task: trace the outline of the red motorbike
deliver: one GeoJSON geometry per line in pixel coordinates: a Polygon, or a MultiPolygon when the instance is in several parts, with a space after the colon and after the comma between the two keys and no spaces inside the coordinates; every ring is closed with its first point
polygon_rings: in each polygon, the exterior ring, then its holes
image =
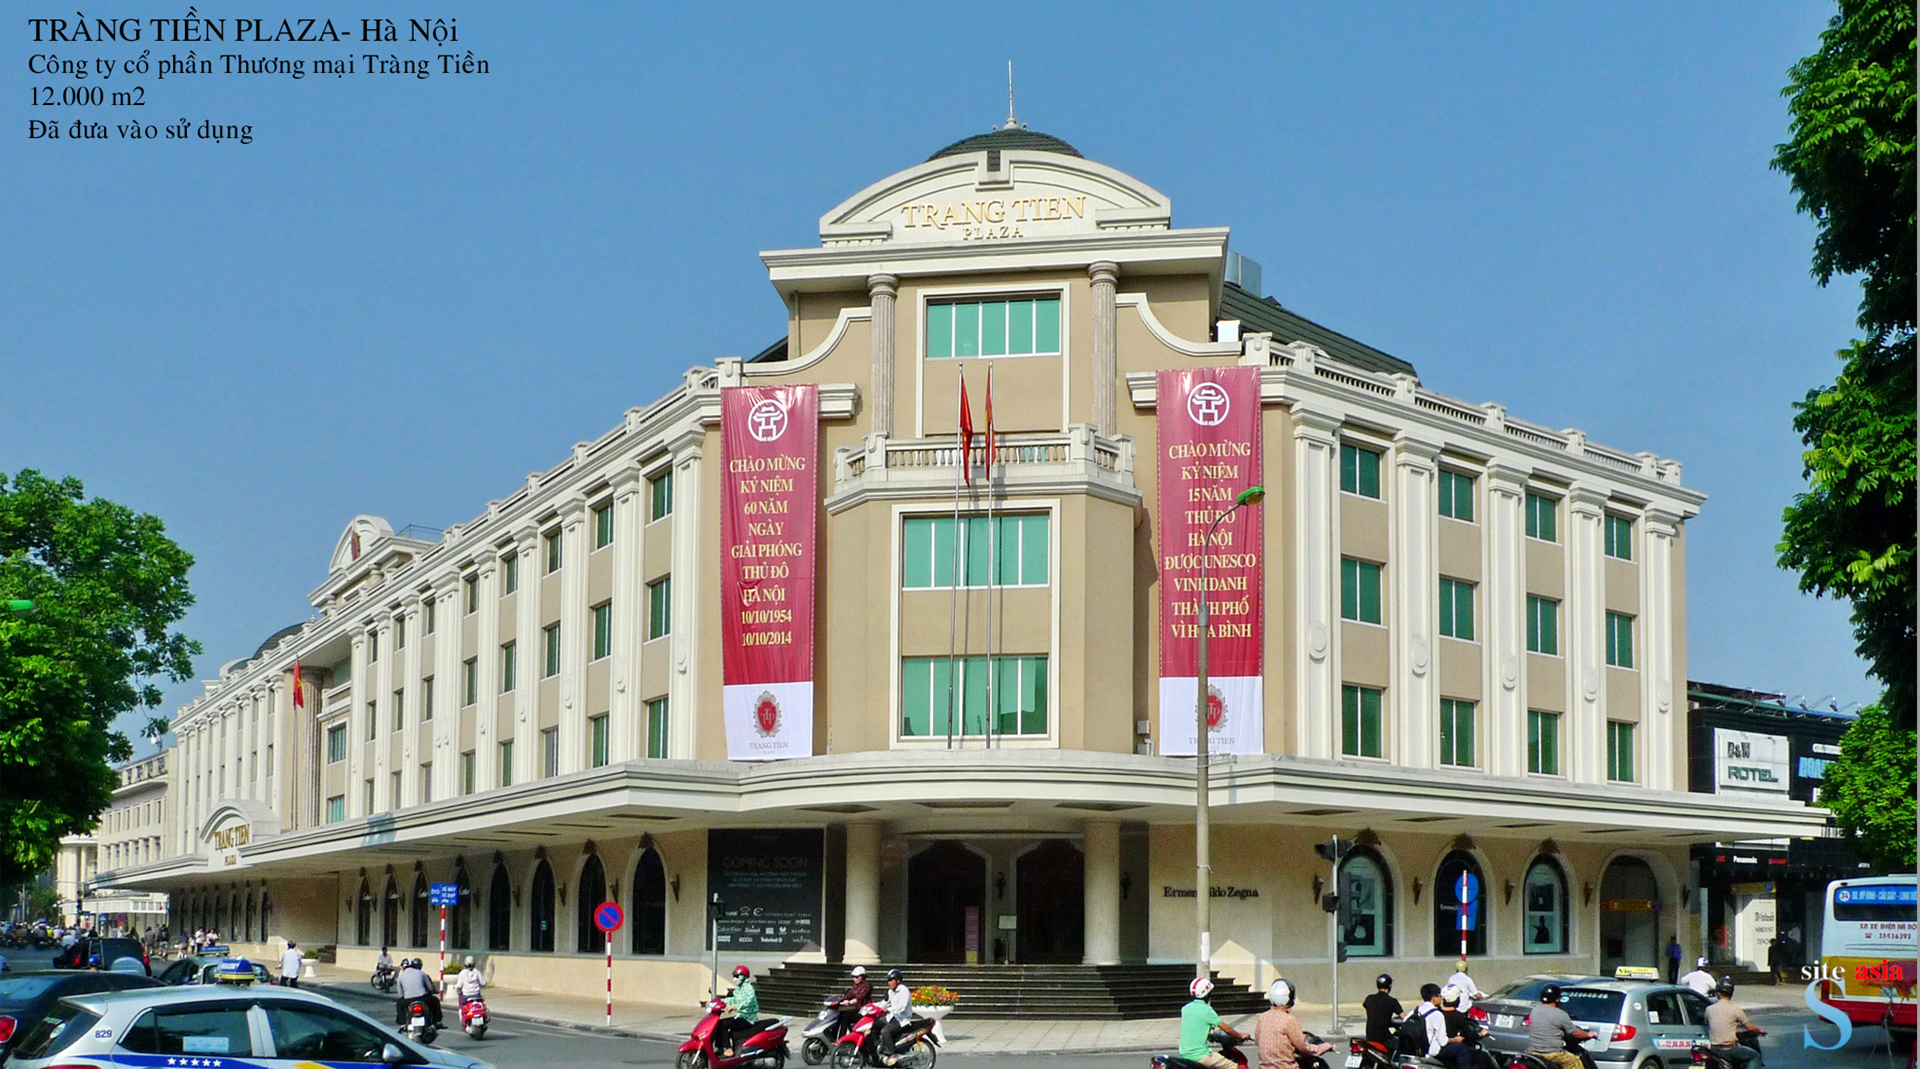
{"type": "Polygon", "coordinates": [[[888,1009],[880,1003],[870,1003],[861,1010],[859,1018],[840,1038],[834,1046],[832,1056],[834,1069],[890,1069],[888,1058],[894,1059],[891,1069],[934,1069],[940,1044],[944,1041],[944,1033],[938,1020],[915,1017],[901,1030],[890,1051],[881,1051],[883,1024],[888,1009]]]}
{"type": "Polygon", "coordinates": [[[706,1015],[695,1026],[689,1039],[680,1046],[675,1065],[679,1069],[782,1069],[789,1054],[787,1047],[787,1027],[783,1019],[765,1019],[756,1021],[751,1029],[742,1027],[736,1033],[733,1055],[724,1055],[714,1046],[714,1033],[727,1008],[725,999],[715,998],[706,1004],[706,1015]]]}
{"type": "Polygon", "coordinates": [[[462,1029],[472,1039],[479,1040],[484,1038],[488,1022],[487,1008],[483,998],[477,995],[461,1002],[459,1008],[462,1029]]]}

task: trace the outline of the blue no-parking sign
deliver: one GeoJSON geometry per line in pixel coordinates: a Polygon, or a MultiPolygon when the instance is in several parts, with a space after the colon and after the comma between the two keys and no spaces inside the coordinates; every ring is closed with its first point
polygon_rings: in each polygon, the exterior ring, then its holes
{"type": "Polygon", "coordinates": [[[1480,880],[1472,873],[1463,871],[1455,884],[1459,915],[1458,930],[1463,932],[1475,930],[1477,921],[1477,900],[1480,894],[1480,880]]]}
{"type": "Polygon", "coordinates": [[[610,934],[620,928],[624,922],[623,910],[616,902],[608,901],[599,905],[594,912],[594,922],[601,931],[610,934]]]}

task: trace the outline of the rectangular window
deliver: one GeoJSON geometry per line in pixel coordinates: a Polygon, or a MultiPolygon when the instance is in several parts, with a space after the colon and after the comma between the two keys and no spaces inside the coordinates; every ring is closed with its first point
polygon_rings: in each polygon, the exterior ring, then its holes
{"type": "Polygon", "coordinates": [[[1060,352],[1060,301],[1058,297],[1022,297],[1009,299],[931,302],[927,306],[927,354],[928,358],[1051,355],[1060,352]]]}
{"type": "Polygon", "coordinates": [[[1469,767],[1476,765],[1475,736],[1476,702],[1442,698],[1440,714],[1440,764],[1469,767]]]}
{"type": "Polygon", "coordinates": [[[610,502],[593,509],[594,519],[594,549],[604,548],[613,542],[613,508],[610,502]]]}
{"type": "Polygon", "coordinates": [[[406,642],[406,624],[404,616],[397,616],[392,619],[392,627],[394,639],[393,648],[397,650],[405,648],[406,642]]]}
{"type": "Polygon", "coordinates": [[[517,688],[516,642],[507,642],[500,647],[501,662],[500,671],[500,692],[504,694],[517,688]]]}
{"type": "Polygon", "coordinates": [[[477,702],[478,694],[478,662],[476,657],[463,662],[463,673],[462,706],[472,706],[477,702]]]}
{"type": "Polygon", "coordinates": [[[992,717],[989,723],[989,658],[976,656],[953,659],[943,657],[902,659],[901,737],[947,737],[952,711],[959,710],[958,736],[1007,735],[1045,736],[1049,730],[1047,656],[1009,656],[992,658],[991,699],[992,717]]]}
{"type": "Polygon", "coordinates": [[[561,669],[561,631],[559,623],[555,623],[543,629],[544,647],[543,678],[557,676],[561,669]]]}
{"type": "Polygon", "coordinates": [[[513,782],[513,740],[500,741],[497,746],[498,758],[498,780],[500,787],[511,786],[513,782]]]}
{"type": "Polygon", "coordinates": [[[1441,579],[1440,584],[1439,608],[1440,612],[1440,632],[1442,636],[1471,641],[1475,639],[1475,623],[1474,602],[1475,584],[1459,580],[1441,579]]]}
{"type": "Polygon", "coordinates": [[[424,762],[419,765],[419,804],[428,804],[432,802],[432,762],[424,762]]]}
{"type": "Polygon", "coordinates": [[[431,635],[435,633],[437,622],[437,604],[436,599],[430,596],[422,604],[422,626],[424,635],[431,635]]]}
{"type": "Polygon", "coordinates": [[[1606,615],[1606,663],[1611,666],[1626,668],[1634,668],[1634,617],[1609,611],[1606,615]]]}
{"type": "Polygon", "coordinates": [[[671,514],[673,506],[673,473],[670,466],[649,478],[649,522],[660,520],[671,514]]]}
{"type": "Polygon", "coordinates": [[[1525,496],[1526,536],[1548,542],[1557,542],[1557,500],[1529,492],[1525,496]]]}
{"type": "Polygon", "coordinates": [[[1381,565],[1344,557],[1341,562],[1341,614],[1343,619],[1376,624],[1382,623],[1381,596],[1381,565]]]}
{"type": "Polygon", "coordinates": [[[648,584],[648,640],[656,639],[667,636],[671,630],[671,577],[667,576],[648,584]]]}
{"type": "Polygon", "coordinates": [[[326,729],[327,759],[328,764],[344,761],[347,755],[347,728],[345,724],[336,724],[326,729]]]}
{"type": "Polygon", "coordinates": [[[379,630],[368,630],[367,635],[367,661],[371,663],[378,662],[380,650],[379,630]]]}
{"type": "Polygon", "coordinates": [[[422,706],[421,722],[432,721],[434,716],[435,682],[434,677],[425,677],[422,681],[422,690],[421,694],[422,706]]]}
{"type": "Polygon", "coordinates": [[[558,727],[545,729],[541,732],[543,777],[553,777],[558,775],[560,770],[560,755],[558,727]]]}
{"type": "Polygon", "coordinates": [[[1531,652],[1558,656],[1558,601],[1528,594],[1527,601],[1527,624],[1528,628],[1527,649],[1531,652]]]}
{"type": "Polygon", "coordinates": [[[368,778],[363,781],[363,813],[372,814],[375,810],[375,790],[373,778],[368,778]]]}
{"type": "Polygon", "coordinates": [[[377,738],[377,703],[371,701],[366,703],[365,710],[365,718],[367,725],[366,741],[372,741],[377,738]]]}
{"type": "Polygon", "coordinates": [[[1442,469],[1439,473],[1438,484],[1439,515],[1469,522],[1474,520],[1474,476],[1442,469]]]}
{"type": "Polygon", "coordinates": [[[464,614],[471,614],[477,611],[479,598],[478,589],[478,579],[474,575],[463,578],[463,588],[464,614]]]}
{"type": "Polygon", "coordinates": [[[402,774],[397,771],[390,773],[389,810],[397,810],[403,806],[403,800],[401,796],[402,786],[402,774]]]}
{"type": "Polygon", "coordinates": [[[472,794],[477,788],[477,763],[475,751],[464,751],[461,755],[461,789],[463,794],[472,794]]]}
{"type": "Polygon", "coordinates": [[[518,553],[511,552],[501,559],[501,598],[517,593],[518,583],[518,553]]]}
{"type": "Polygon", "coordinates": [[[346,819],[344,795],[336,795],[328,798],[326,802],[326,823],[332,823],[340,822],[346,819]]]}
{"type": "Polygon", "coordinates": [[[647,758],[664,759],[668,754],[669,703],[666,697],[646,701],[647,758]]]}
{"type": "Polygon", "coordinates": [[[1610,781],[1635,782],[1634,739],[1634,724],[1627,722],[1609,721],[1607,725],[1607,777],[1610,781]]]}
{"type": "Polygon", "coordinates": [[[545,572],[550,574],[559,570],[562,565],[562,537],[560,531],[556,530],[548,533],[544,537],[545,559],[545,572]]]}
{"type": "Polygon", "coordinates": [[[590,719],[591,738],[590,747],[590,767],[603,767],[609,763],[610,721],[609,714],[601,714],[590,719]]]}
{"type": "Polygon", "coordinates": [[[985,516],[962,516],[957,527],[953,516],[908,517],[903,523],[902,586],[906,589],[952,589],[957,565],[963,587],[1008,586],[1044,586],[1049,582],[1050,566],[1049,516],[1045,513],[1002,515],[989,519],[985,516]]]}
{"type": "Polygon", "coordinates": [[[393,731],[401,731],[405,725],[404,689],[395,689],[392,694],[392,715],[393,731]]]}
{"type": "Polygon", "coordinates": [[[1380,498],[1379,479],[1380,453],[1342,442],[1340,449],[1341,488],[1343,492],[1376,499],[1380,498]]]}
{"type": "Polygon", "coordinates": [[[1382,690],[1354,685],[1344,685],[1342,689],[1342,751],[1345,755],[1378,758],[1384,754],[1382,734],[1382,690]]]}
{"type": "Polygon", "coordinates": [[[1633,537],[1633,521],[1629,518],[1608,514],[1604,517],[1604,551],[1607,556],[1629,561],[1633,559],[1632,545],[1633,537]]]}
{"type": "Polygon", "coordinates": [[[597,660],[610,656],[612,636],[611,631],[612,622],[610,602],[604,602],[592,608],[592,659],[597,660]]]}
{"type": "Polygon", "coordinates": [[[1559,775],[1559,742],[1560,714],[1536,710],[1528,710],[1528,772],[1549,775],[1559,775]]]}

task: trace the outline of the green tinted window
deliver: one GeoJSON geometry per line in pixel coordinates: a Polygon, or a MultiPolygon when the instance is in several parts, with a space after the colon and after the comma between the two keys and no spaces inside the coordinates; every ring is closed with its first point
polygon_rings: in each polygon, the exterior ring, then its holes
{"type": "Polygon", "coordinates": [[[1557,542],[1557,503],[1555,499],[1532,493],[1527,493],[1525,499],[1526,523],[1526,536],[1549,542],[1557,542]]]}
{"type": "Polygon", "coordinates": [[[1378,564],[1346,558],[1342,562],[1342,619],[1378,624],[1382,622],[1380,581],[1381,569],[1378,564]]]}
{"type": "Polygon", "coordinates": [[[1343,443],[1340,448],[1341,488],[1343,492],[1376,499],[1380,498],[1379,477],[1380,453],[1343,443]]]}
{"type": "Polygon", "coordinates": [[[1342,752],[1347,755],[1379,758],[1384,755],[1381,720],[1383,692],[1377,689],[1345,684],[1342,689],[1342,752]]]}
{"type": "Polygon", "coordinates": [[[929,358],[1051,355],[1060,352],[1059,301],[1058,297],[929,302],[926,312],[926,353],[929,358]]]}
{"type": "Polygon", "coordinates": [[[1444,765],[1471,766],[1475,765],[1475,722],[1476,702],[1451,699],[1442,699],[1441,704],[1440,735],[1440,763],[1444,765]]]}

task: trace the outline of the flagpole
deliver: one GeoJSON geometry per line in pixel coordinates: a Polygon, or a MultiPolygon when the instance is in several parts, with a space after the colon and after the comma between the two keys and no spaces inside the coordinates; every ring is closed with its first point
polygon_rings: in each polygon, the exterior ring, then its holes
{"type": "MultiPolygon", "coordinates": [[[[962,419],[956,422],[957,461],[955,490],[951,584],[949,677],[947,692],[948,710],[947,745],[950,750],[954,745],[956,711],[954,707],[955,665],[957,650],[957,608],[960,589],[960,557],[959,548],[961,537],[960,512],[963,480],[969,461],[967,440],[961,429],[966,420],[962,419]]],[[[958,407],[965,412],[964,368],[956,365],[960,387],[958,407]]]]}
{"type": "Polygon", "coordinates": [[[985,446],[985,485],[987,501],[988,536],[988,570],[986,657],[987,673],[985,747],[993,747],[997,724],[997,708],[994,701],[997,669],[994,657],[994,597],[997,566],[997,529],[994,518],[994,495],[993,476],[995,448],[992,421],[992,365],[987,365],[988,374],[985,406],[987,414],[985,446]]]}

